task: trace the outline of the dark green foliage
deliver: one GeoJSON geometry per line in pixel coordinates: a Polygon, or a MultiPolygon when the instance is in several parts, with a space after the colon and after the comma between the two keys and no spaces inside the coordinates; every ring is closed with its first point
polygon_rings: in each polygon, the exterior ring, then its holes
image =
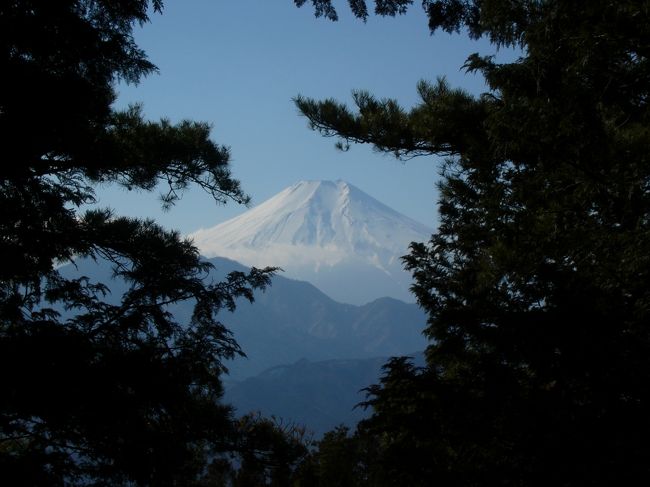
{"type": "MultiPolygon", "coordinates": [[[[413,4],[413,0],[375,0],[375,13],[379,15],[386,15],[393,16],[405,13],[409,5],[413,4]]],[[[331,0],[310,0],[313,6],[317,17],[324,17],[331,20],[338,21],[338,14],[331,0]]],[[[366,0],[348,0],[349,6],[355,16],[365,21],[368,16],[368,10],[366,0]]],[[[294,0],[294,3],[299,7],[303,6],[308,0],[294,0]]]]}
{"type": "Polygon", "coordinates": [[[267,419],[255,414],[250,414],[243,417],[238,421],[237,428],[239,441],[237,448],[240,466],[234,471],[232,487],[285,486],[290,485],[298,465],[307,457],[311,440],[305,428],[274,418],[267,419]]]}
{"type": "Polygon", "coordinates": [[[386,485],[413,485],[407,482],[392,484],[391,479],[382,468],[380,457],[382,453],[382,439],[360,428],[351,435],[346,426],[340,426],[325,434],[321,440],[314,443],[311,452],[302,462],[295,471],[292,481],[294,486],[315,487],[338,487],[359,486],[378,487],[386,485]]]}
{"type": "Polygon", "coordinates": [[[195,184],[210,192],[218,203],[248,200],[228,171],[228,151],[210,141],[207,124],[185,121],[175,126],[164,120],[157,123],[145,121],[137,106],[124,112],[113,112],[114,83],[119,79],[134,83],[155,69],[131,38],[133,24],[147,22],[149,8],[160,12],[161,1],[125,0],[20,0],[0,4],[0,128],[3,158],[0,182],[0,357],[0,484],[33,486],[73,484],[96,485],[187,485],[203,474],[207,460],[232,447],[236,435],[228,407],[220,405],[222,361],[241,351],[216,315],[221,308],[233,309],[237,297],[252,299],[252,288],[267,286],[270,270],[232,273],[223,283],[203,282],[211,266],[201,261],[196,249],[187,241],[149,221],[117,217],[106,209],[79,213],[79,206],[93,202],[95,183],[116,183],[132,189],[152,190],[160,182],[166,185],[162,204],[171,205],[188,185],[195,184]],[[84,278],[64,279],[57,270],[59,265],[81,257],[109,260],[116,276],[128,284],[127,293],[107,299],[108,285],[84,278]],[[169,306],[186,300],[194,304],[189,322],[179,322],[168,312],[169,306]]]}
{"type": "Polygon", "coordinates": [[[314,484],[323,487],[373,485],[381,485],[381,477],[375,472],[370,470],[367,466],[375,464],[374,457],[378,452],[371,441],[375,440],[358,433],[350,436],[348,428],[341,426],[326,434],[317,444],[317,450],[313,457],[318,482],[314,484]]]}
{"type": "Polygon", "coordinates": [[[513,63],[499,64],[490,57],[469,56],[464,67],[484,75],[491,90],[478,98],[451,88],[443,81],[419,84],[421,103],[407,111],[393,101],[356,93],[356,112],[331,100],[320,102],[298,97],[297,104],[313,128],[348,142],[372,143],[376,149],[405,158],[421,155],[446,155],[440,186],[440,226],[428,244],[414,244],[405,261],[417,281],[412,289],[429,315],[427,367],[418,371],[401,359],[389,363],[381,385],[369,389],[374,415],[363,428],[382,442],[382,452],[377,459],[395,485],[471,485],[615,485],[650,481],[650,448],[646,440],[650,432],[650,185],[650,61],[650,2],[644,1],[504,1],[424,1],[432,30],[467,31],[473,37],[486,36],[496,44],[520,48],[522,57],[513,63]]]}

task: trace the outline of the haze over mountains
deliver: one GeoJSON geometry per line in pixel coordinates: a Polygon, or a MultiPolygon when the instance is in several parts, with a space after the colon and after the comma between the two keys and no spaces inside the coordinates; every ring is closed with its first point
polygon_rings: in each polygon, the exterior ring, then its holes
{"type": "MultiPolygon", "coordinates": [[[[410,276],[402,270],[401,256],[407,253],[410,241],[427,241],[432,230],[394,211],[351,185],[341,181],[302,181],[238,217],[215,227],[193,233],[194,242],[215,267],[206,279],[220,281],[231,271],[245,271],[248,266],[279,266],[287,270],[275,276],[271,287],[265,292],[256,292],[253,305],[242,300],[234,313],[224,312],[219,317],[230,330],[247,356],[226,363],[230,373],[225,377],[226,401],[233,404],[241,414],[256,410],[302,424],[319,434],[341,423],[352,425],[367,413],[353,407],[365,397],[360,390],[378,381],[382,364],[391,356],[412,355],[424,350],[427,343],[421,332],[425,328],[426,316],[409,295],[410,276]]],[[[111,290],[111,300],[119,301],[126,288],[124,282],[113,279],[110,263],[81,260],[60,270],[70,277],[84,275],[94,281],[107,283],[111,290]]],[[[169,308],[181,322],[189,320],[193,303],[186,302],[169,308]]]]}
{"type": "MultiPolygon", "coordinates": [[[[219,317],[231,331],[246,355],[225,363],[230,372],[224,379],[226,387],[225,401],[234,405],[239,414],[258,411],[304,425],[319,435],[341,423],[351,426],[368,412],[354,406],[364,399],[363,388],[377,382],[382,364],[391,356],[416,354],[427,346],[422,333],[426,320],[424,312],[416,305],[389,298],[381,298],[361,306],[336,302],[309,283],[276,276],[267,292],[255,292],[255,303],[241,301],[234,313],[224,312],[219,317]]],[[[108,301],[117,303],[127,287],[124,282],[112,278],[112,267],[108,262],[83,259],[59,269],[65,277],[87,276],[91,281],[107,283],[111,291],[108,301]]],[[[246,270],[239,263],[222,258],[214,258],[209,261],[216,267],[207,279],[221,280],[229,272],[246,270]]],[[[190,317],[192,303],[186,303],[169,309],[182,321],[190,317]]]]}
{"type": "MultiPolygon", "coordinates": [[[[230,379],[239,380],[258,374],[269,368],[293,363],[301,359],[316,361],[335,359],[361,359],[409,354],[425,349],[426,341],[422,334],[426,320],[424,312],[416,305],[389,298],[381,298],[361,306],[336,302],[309,283],[290,279],[278,275],[273,278],[272,286],[264,292],[256,291],[254,304],[241,299],[235,312],[222,311],[219,317],[230,330],[247,356],[228,363],[230,379]]],[[[73,278],[86,275],[92,281],[106,283],[112,292],[106,301],[118,303],[126,288],[125,282],[112,278],[112,265],[107,262],[84,259],[60,269],[64,277],[73,278]]],[[[206,279],[220,281],[230,272],[247,270],[243,265],[224,258],[209,259],[215,268],[206,279]]],[[[182,322],[190,319],[193,303],[187,302],[170,308],[171,312],[182,322]]]]}
{"type": "Polygon", "coordinates": [[[345,303],[364,304],[380,297],[386,296],[408,302],[415,301],[409,291],[411,277],[402,267],[401,257],[407,253],[411,241],[427,241],[433,230],[393,210],[352,185],[343,181],[300,181],[240,216],[208,229],[202,229],[190,235],[203,255],[226,257],[249,266],[280,266],[284,271],[284,276],[310,282],[334,300],[345,303]]]}
{"type": "MultiPolygon", "coordinates": [[[[392,298],[381,298],[360,306],[336,302],[309,283],[275,276],[271,287],[265,292],[256,293],[254,303],[241,302],[234,313],[224,313],[222,318],[248,357],[235,360],[228,364],[231,379],[240,379],[254,375],[274,366],[291,364],[301,359],[316,361],[335,359],[362,359],[409,354],[425,349],[426,341],[422,334],[426,321],[426,315],[417,305],[403,302],[392,298]]],[[[214,276],[220,280],[220,274],[244,269],[240,264],[220,258],[209,259],[219,272],[214,276]]]]}

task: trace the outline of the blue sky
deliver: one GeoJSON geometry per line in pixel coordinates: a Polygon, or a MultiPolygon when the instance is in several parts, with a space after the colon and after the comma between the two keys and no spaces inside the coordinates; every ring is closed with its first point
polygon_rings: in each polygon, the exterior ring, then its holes
{"type": "MultiPolygon", "coordinates": [[[[335,150],[334,141],[308,129],[306,120],[299,115],[291,99],[299,94],[316,98],[332,97],[349,102],[352,89],[365,89],[380,97],[395,98],[408,108],[417,102],[416,81],[445,75],[453,86],[459,86],[477,94],[485,90],[483,80],[460,69],[470,53],[493,54],[494,48],[484,41],[475,42],[462,35],[430,34],[419,2],[415,2],[407,15],[395,18],[370,17],[366,24],[351,16],[344,1],[338,1],[340,19],[337,23],[315,18],[311,7],[296,8],[291,0],[166,0],[163,15],[153,15],[151,23],[136,29],[136,40],[160,70],[135,86],[118,85],[118,108],[140,101],[148,118],[190,119],[210,122],[214,141],[232,148],[232,171],[256,205],[297,181],[305,179],[344,179],[395,209],[429,226],[436,226],[436,181],[440,163],[433,157],[421,157],[404,163],[374,152],[367,146],[353,146],[347,153],[335,150]]],[[[100,205],[113,207],[119,214],[154,218],[165,226],[187,233],[214,225],[247,210],[239,205],[218,206],[198,188],[192,188],[170,212],[162,212],[156,194],[128,192],[117,188],[100,188],[100,205]]]]}

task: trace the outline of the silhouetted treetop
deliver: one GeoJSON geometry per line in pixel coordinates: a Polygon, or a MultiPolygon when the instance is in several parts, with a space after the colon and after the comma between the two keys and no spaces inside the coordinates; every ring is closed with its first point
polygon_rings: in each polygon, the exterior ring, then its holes
{"type": "Polygon", "coordinates": [[[470,53],[464,68],[483,75],[489,88],[478,96],[452,87],[443,79],[418,83],[419,103],[404,109],[397,101],[355,91],[353,108],[331,99],[296,98],[297,106],[315,131],[340,138],[339,146],[366,142],[379,151],[407,159],[414,156],[441,156],[438,204],[440,225],[428,243],[414,243],[404,261],[416,280],[412,289],[428,316],[427,368],[418,370],[402,359],[390,361],[380,385],[369,389],[374,416],[359,430],[380,444],[377,461],[390,485],[612,485],[650,479],[648,458],[650,357],[650,166],[650,2],[646,1],[423,1],[432,30],[467,31],[471,37],[487,36],[494,44],[519,47],[519,58],[507,62],[470,53]]]}
{"type": "Polygon", "coordinates": [[[210,462],[235,443],[230,407],[221,404],[223,361],[242,352],[217,314],[221,309],[233,310],[238,298],[253,300],[253,289],[268,286],[272,269],[233,272],[221,283],[208,278],[212,266],[203,261],[193,243],[147,219],[120,217],[108,209],[81,209],[94,201],[97,183],[120,185],[129,189],[151,191],[162,185],[162,205],[172,205],[191,184],[209,192],[217,203],[249,201],[229,170],[229,150],[211,141],[209,124],[198,122],[147,121],[138,105],[121,111],[113,109],[116,81],[136,82],[156,69],[132,38],[133,26],[148,21],[149,12],[161,12],[161,0],[21,0],[0,3],[0,125],[2,160],[0,175],[0,370],[0,483],[21,479],[22,485],[187,485],[199,479],[210,462]],[[111,267],[114,279],[100,283],[82,274],[64,274],[61,265],[85,260],[111,267]],[[190,316],[174,316],[173,305],[183,302],[192,303],[190,316]],[[110,288],[123,290],[111,296],[110,288]]]}
{"type": "MultiPolygon", "coordinates": [[[[540,19],[548,10],[553,8],[553,2],[542,2],[533,0],[513,2],[487,2],[480,0],[422,0],[421,5],[427,16],[429,27],[432,33],[439,29],[449,33],[467,32],[470,37],[475,39],[487,35],[494,44],[511,46],[525,44],[523,36],[529,32],[529,27],[540,19]]],[[[374,4],[374,14],[382,16],[393,16],[405,14],[413,4],[413,0],[377,0],[370,2],[363,0],[348,0],[349,7],[355,16],[366,21],[369,15],[368,4],[374,4]]],[[[338,14],[332,0],[311,0],[316,16],[326,18],[334,21],[338,20],[338,14]]],[[[294,0],[297,6],[302,7],[308,0],[294,0]]],[[[578,5],[577,10],[581,10],[578,5]]]]}

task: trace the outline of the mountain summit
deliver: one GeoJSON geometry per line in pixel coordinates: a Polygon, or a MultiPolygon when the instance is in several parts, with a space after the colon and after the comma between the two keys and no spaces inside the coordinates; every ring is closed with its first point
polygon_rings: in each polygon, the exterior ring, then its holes
{"type": "Polygon", "coordinates": [[[278,266],[284,269],[287,277],[309,281],[334,299],[344,302],[361,304],[383,296],[388,296],[407,301],[414,301],[408,290],[411,282],[410,275],[403,271],[400,257],[408,252],[408,245],[413,241],[426,241],[432,233],[431,229],[393,210],[352,185],[343,181],[301,181],[286,189],[256,207],[237,217],[209,229],[201,229],[190,236],[204,255],[226,257],[250,266],[278,266]]]}

